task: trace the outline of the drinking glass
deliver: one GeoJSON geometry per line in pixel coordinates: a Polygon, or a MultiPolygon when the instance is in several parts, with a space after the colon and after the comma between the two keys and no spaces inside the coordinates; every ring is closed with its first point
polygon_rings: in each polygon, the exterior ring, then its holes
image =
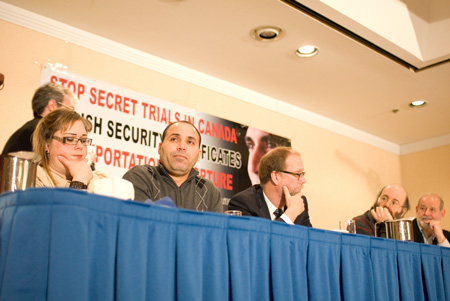
{"type": "Polygon", "coordinates": [[[228,210],[224,212],[225,214],[230,215],[238,216],[242,216],[242,212],[238,210],[228,210]]]}
{"type": "Polygon", "coordinates": [[[346,231],[349,233],[356,234],[356,221],[351,219],[349,220],[339,221],[339,229],[342,230],[346,231]]]}

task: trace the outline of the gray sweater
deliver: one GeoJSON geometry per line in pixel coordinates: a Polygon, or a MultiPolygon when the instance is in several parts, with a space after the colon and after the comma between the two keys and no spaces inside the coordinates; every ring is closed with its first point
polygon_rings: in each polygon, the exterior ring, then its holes
{"type": "Polygon", "coordinates": [[[129,181],[133,184],[135,192],[135,200],[143,202],[149,199],[155,201],[167,196],[171,198],[175,203],[177,207],[199,211],[204,211],[223,212],[222,200],[220,191],[216,188],[212,182],[199,176],[196,170],[192,169],[186,181],[179,187],[176,184],[161,164],[157,166],[145,165],[135,166],[125,173],[123,178],[129,181]]]}

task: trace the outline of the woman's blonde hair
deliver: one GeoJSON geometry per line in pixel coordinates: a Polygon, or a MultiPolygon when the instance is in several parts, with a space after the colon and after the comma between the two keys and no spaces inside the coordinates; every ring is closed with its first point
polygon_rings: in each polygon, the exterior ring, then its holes
{"type": "Polygon", "coordinates": [[[58,131],[63,132],[70,128],[76,121],[82,121],[87,134],[92,130],[92,123],[73,110],[66,108],[58,108],[48,114],[40,120],[33,134],[32,139],[33,151],[42,157],[40,164],[53,180],[54,181],[49,172],[49,157],[46,150],[46,146],[49,145],[54,135],[58,131]]]}

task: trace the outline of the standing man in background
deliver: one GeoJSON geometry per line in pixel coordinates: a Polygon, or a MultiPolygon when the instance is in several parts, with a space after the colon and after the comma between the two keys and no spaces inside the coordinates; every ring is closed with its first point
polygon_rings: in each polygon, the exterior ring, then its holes
{"type": "Polygon", "coordinates": [[[193,168],[200,158],[201,135],[195,126],[187,121],[180,121],[169,124],[164,130],[158,151],[160,158],[158,166],[144,165],[134,166],[122,177],[133,184],[135,191],[135,200],[143,202],[149,200],[156,201],[164,197],[169,197],[174,201],[177,207],[200,211],[204,211],[223,212],[222,200],[220,191],[216,188],[212,182],[199,176],[198,171],[193,168]]]}
{"type": "Polygon", "coordinates": [[[53,83],[48,83],[37,89],[32,100],[32,106],[34,118],[26,123],[13,134],[8,140],[3,150],[2,154],[19,151],[32,151],[32,135],[40,119],[57,108],[62,106],[74,109],[77,101],[75,94],[69,89],[53,83]]]}
{"type": "Polygon", "coordinates": [[[442,228],[441,221],[445,216],[444,201],[439,195],[433,193],[429,193],[420,198],[416,208],[416,217],[413,221],[414,241],[419,243],[432,244],[441,246],[450,247],[450,232],[442,228]]]}

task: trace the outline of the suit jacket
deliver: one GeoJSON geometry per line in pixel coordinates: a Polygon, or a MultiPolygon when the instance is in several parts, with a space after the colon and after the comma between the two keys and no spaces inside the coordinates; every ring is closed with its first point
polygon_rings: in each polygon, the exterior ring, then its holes
{"type": "Polygon", "coordinates": [[[11,152],[24,151],[32,151],[32,135],[38,123],[42,117],[38,116],[31,120],[26,123],[13,134],[8,140],[4,147],[2,154],[7,154],[11,152]]]}
{"type": "MultiPolygon", "coordinates": [[[[422,233],[420,230],[418,224],[417,219],[416,217],[413,221],[413,227],[414,237],[414,241],[420,243],[424,243],[424,241],[422,233]]],[[[450,232],[446,230],[443,230],[444,235],[449,242],[450,242],[450,232]]],[[[437,240],[436,237],[433,241],[433,245],[437,245],[437,240]]]]}
{"type": "MultiPolygon", "coordinates": [[[[240,210],[242,213],[242,215],[251,216],[255,216],[270,219],[270,213],[267,205],[264,198],[263,191],[262,187],[258,184],[252,186],[245,190],[240,192],[232,197],[228,205],[228,210],[240,210]]],[[[295,219],[294,224],[312,227],[309,216],[308,209],[308,205],[306,197],[302,196],[304,203],[304,211],[295,219]]],[[[284,222],[281,218],[279,218],[276,220],[284,222]]]]}

